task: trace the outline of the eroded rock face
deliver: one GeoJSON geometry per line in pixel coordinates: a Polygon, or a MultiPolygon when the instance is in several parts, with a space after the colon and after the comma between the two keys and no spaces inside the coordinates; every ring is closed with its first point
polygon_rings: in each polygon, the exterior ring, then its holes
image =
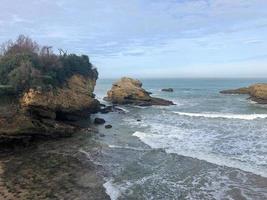
{"type": "Polygon", "coordinates": [[[67,81],[65,85],[60,88],[55,88],[48,91],[44,91],[35,89],[31,89],[19,100],[19,104],[16,109],[12,112],[12,117],[0,116],[0,141],[13,139],[11,138],[16,138],[38,136],[47,136],[51,137],[68,136],[79,129],[79,126],[73,124],[73,122],[89,117],[91,113],[95,113],[99,110],[100,106],[99,102],[94,97],[93,91],[96,83],[96,79],[91,78],[78,75],[74,75],[67,81]]]}
{"type": "Polygon", "coordinates": [[[115,104],[131,104],[143,106],[160,105],[173,105],[173,102],[166,100],[158,98],[151,97],[149,92],[148,92],[142,88],[142,83],[138,80],[133,79],[131,78],[126,77],[122,78],[113,84],[112,88],[108,91],[107,96],[106,98],[105,96],[105,100],[109,101],[115,104]]]}
{"type": "Polygon", "coordinates": [[[259,84],[255,84],[250,86],[246,88],[242,88],[231,90],[225,90],[220,92],[220,93],[227,94],[248,94],[250,97],[250,99],[258,103],[262,104],[266,104],[267,102],[267,84],[261,83],[259,84]]]}
{"type": "Polygon", "coordinates": [[[77,111],[88,110],[92,112],[96,111],[99,107],[99,103],[94,97],[93,91],[95,86],[95,80],[84,77],[80,75],[73,75],[68,81],[66,87],[60,88],[54,89],[56,90],[44,91],[44,92],[32,89],[30,89],[28,93],[25,93],[21,100],[22,107],[29,108],[40,108],[44,110],[48,110],[58,112],[72,113],[77,111]]]}

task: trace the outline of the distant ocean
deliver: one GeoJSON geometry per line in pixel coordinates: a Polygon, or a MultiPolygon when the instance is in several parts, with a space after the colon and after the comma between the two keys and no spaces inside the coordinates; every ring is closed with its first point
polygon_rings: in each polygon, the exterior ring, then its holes
{"type": "MultiPolygon", "coordinates": [[[[159,106],[146,107],[126,106],[121,106],[127,113],[123,114],[113,113],[102,115],[108,123],[112,124],[113,128],[109,130],[100,127],[99,131],[107,136],[100,139],[103,146],[103,156],[96,161],[102,164],[107,172],[105,187],[112,199],[231,199],[267,199],[267,105],[259,105],[252,101],[248,100],[246,95],[230,95],[220,94],[219,91],[226,89],[232,89],[247,86],[254,83],[267,82],[267,79],[141,79],[144,88],[151,92],[153,96],[164,98],[173,101],[176,105],[167,107],[159,106]],[[174,89],[174,93],[162,92],[161,89],[170,87],[174,89]]],[[[103,79],[97,82],[96,93],[97,99],[102,100],[114,80],[103,79]]]]}

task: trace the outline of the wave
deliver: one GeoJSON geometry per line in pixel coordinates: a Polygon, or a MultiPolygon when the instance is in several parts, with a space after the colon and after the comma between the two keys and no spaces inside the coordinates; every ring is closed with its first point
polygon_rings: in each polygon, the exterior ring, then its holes
{"type": "Polygon", "coordinates": [[[127,113],[131,112],[125,108],[118,106],[115,107],[121,110],[126,113],[127,113]]]}
{"type": "Polygon", "coordinates": [[[111,200],[117,200],[121,194],[121,192],[119,188],[113,183],[113,179],[108,180],[105,184],[104,182],[103,186],[105,188],[106,192],[106,194],[108,194],[111,200]]]}
{"type": "MultiPolygon", "coordinates": [[[[194,145],[199,145],[191,142],[190,143],[182,143],[177,140],[176,135],[161,135],[153,133],[136,131],[132,135],[137,137],[144,143],[148,145],[153,149],[164,149],[166,153],[172,153],[201,160],[221,166],[225,166],[238,169],[249,172],[259,175],[263,177],[267,177],[267,172],[266,168],[263,162],[263,165],[251,165],[251,163],[246,163],[241,160],[237,160],[237,159],[213,153],[205,150],[198,146],[194,148],[194,145]]],[[[260,156],[259,159],[263,159],[260,156]]]]}
{"type": "Polygon", "coordinates": [[[196,117],[213,118],[218,118],[233,119],[250,120],[259,119],[263,119],[267,118],[267,114],[228,114],[210,113],[196,113],[178,112],[174,112],[174,113],[185,116],[196,117]]]}

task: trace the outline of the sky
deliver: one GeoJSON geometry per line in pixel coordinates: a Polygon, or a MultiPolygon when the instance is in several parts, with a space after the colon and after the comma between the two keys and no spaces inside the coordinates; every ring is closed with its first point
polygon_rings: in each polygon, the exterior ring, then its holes
{"type": "Polygon", "coordinates": [[[69,53],[88,54],[92,63],[97,67],[101,78],[115,78],[123,76],[128,76],[144,78],[163,77],[173,78],[180,77],[211,77],[215,78],[228,77],[267,77],[267,0],[0,0],[0,43],[15,38],[20,34],[28,35],[41,44],[53,46],[55,50],[59,48],[66,49],[69,53]]]}

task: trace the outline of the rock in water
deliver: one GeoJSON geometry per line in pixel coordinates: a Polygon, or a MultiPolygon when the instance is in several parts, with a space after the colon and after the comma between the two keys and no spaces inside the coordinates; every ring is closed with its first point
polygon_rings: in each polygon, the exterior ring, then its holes
{"type": "Polygon", "coordinates": [[[160,91],[167,92],[173,92],[174,91],[173,88],[165,88],[160,91]]]}
{"type": "Polygon", "coordinates": [[[250,97],[250,99],[258,103],[263,104],[267,104],[267,84],[263,83],[259,83],[261,84],[255,84],[248,87],[231,90],[228,90],[220,91],[220,93],[227,94],[248,94],[250,97]]]}
{"type": "Polygon", "coordinates": [[[102,118],[95,118],[94,123],[97,124],[104,124],[105,122],[106,121],[102,118]]]}
{"type": "Polygon", "coordinates": [[[249,94],[249,88],[245,87],[242,87],[244,88],[234,89],[220,91],[220,93],[225,94],[249,94]]]}
{"type": "Polygon", "coordinates": [[[112,125],[109,124],[104,127],[107,129],[113,128],[112,127],[112,125]]]}
{"type": "Polygon", "coordinates": [[[161,105],[165,106],[170,105],[174,105],[174,103],[170,101],[158,98],[152,97],[150,96],[149,92],[148,92],[142,88],[142,83],[138,80],[133,79],[131,78],[126,77],[122,78],[113,84],[112,88],[108,91],[107,95],[108,96],[103,99],[109,101],[110,101],[115,104],[132,104],[142,106],[161,105]]]}

